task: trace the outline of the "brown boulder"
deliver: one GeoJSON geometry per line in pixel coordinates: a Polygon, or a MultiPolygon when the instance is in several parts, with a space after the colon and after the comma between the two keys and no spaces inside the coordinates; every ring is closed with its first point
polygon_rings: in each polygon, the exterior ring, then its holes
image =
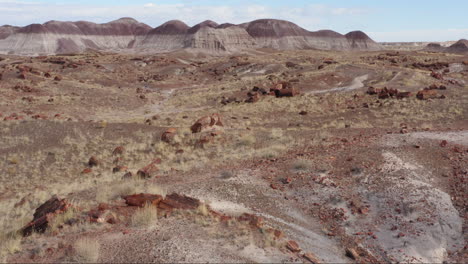
{"type": "Polygon", "coordinates": [[[448,143],[446,140],[442,140],[440,144],[440,147],[446,147],[448,143]]]}
{"type": "Polygon", "coordinates": [[[297,243],[298,242],[292,241],[294,240],[289,240],[286,245],[286,248],[290,250],[292,252],[297,253],[295,252],[300,252],[301,250],[301,249],[297,243]]]}
{"type": "Polygon", "coordinates": [[[387,92],[389,91],[383,90],[378,94],[378,98],[381,99],[386,99],[390,97],[390,94],[387,92]]]}
{"type": "Polygon", "coordinates": [[[377,89],[371,86],[371,87],[368,88],[367,93],[367,94],[371,95],[375,95],[379,93],[380,91],[380,89],[377,89]]]}
{"type": "Polygon", "coordinates": [[[150,204],[156,206],[164,199],[161,195],[147,194],[141,193],[139,194],[130,195],[122,197],[125,201],[127,205],[132,206],[144,207],[146,204],[150,204]]]}
{"type": "Polygon", "coordinates": [[[88,164],[91,168],[92,167],[100,165],[99,164],[99,160],[95,157],[93,156],[89,159],[88,164]]]}
{"type": "Polygon", "coordinates": [[[248,99],[247,98],[245,102],[250,103],[254,103],[259,101],[260,99],[260,95],[257,93],[253,93],[249,95],[247,96],[249,96],[248,99]]]}
{"type": "Polygon", "coordinates": [[[294,88],[285,88],[287,89],[275,90],[275,95],[277,98],[284,97],[291,97],[295,96],[299,94],[297,90],[294,88]]]}
{"type": "Polygon", "coordinates": [[[128,167],[124,166],[121,166],[119,165],[113,168],[113,173],[124,172],[128,170],[128,167]]]}
{"type": "Polygon", "coordinates": [[[123,154],[124,150],[124,147],[123,146],[119,146],[114,149],[112,154],[115,155],[119,155],[123,154]]]}
{"type": "Polygon", "coordinates": [[[47,201],[36,209],[33,215],[33,220],[24,227],[22,231],[23,236],[29,236],[33,231],[41,233],[45,232],[48,227],[49,227],[49,223],[53,220],[56,215],[66,212],[71,206],[65,199],[60,199],[55,195],[47,201]]]}
{"type": "Polygon", "coordinates": [[[193,133],[198,133],[202,131],[202,129],[209,127],[212,121],[211,117],[209,116],[204,116],[196,121],[191,127],[192,134],[193,133]]]}
{"type": "Polygon", "coordinates": [[[264,222],[263,218],[252,214],[245,213],[238,217],[239,222],[240,221],[243,221],[248,222],[251,226],[259,228],[263,226],[264,222]]]}
{"type": "Polygon", "coordinates": [[[413,94],[410,92],[399,92],[396,94],[396,98],[399,99],[408,98],[413,94]]]}
{"type": "Polygon", "coordinates": [[[213,114],[210,116],[205,116],[197,120],[191,127],[192,134],[193,133],[198,133],[208,129],[210,129],[223,126],[222,120],[220,115],[218,114],[213,114]]]}
{"type": "Polygon", "coordinates": [[[350,259],[357,260],[359,257],[359,255],[355,249],[351,248],[347,248],[345,252],[347,257],[352,258],[350,259]]]}
{"type": "Polygon", "coordinates": [[[417,93],[416,97],[421,100],[425,100],[437,98],[439,97],[439,94],[434,90],[422,90],[417,93]]]}
{"type": "Polygon", "coordinates": [[[171,193],[173,194],[168,195],[158,204],[158,208],[163,209],[169,210],[176,209],[195,209],[199,207],[201,203],[198,199],[192,198],[184,195],[180,195],[176,193],[171,193]]]}
{"type": "Polygon", "coordinates": [[[175,128],[169,128],[161,135],[161,139],[164,143],[165,142],[169,143],[173,141],[177,131],[175,128]]]}
{"type": "Polygon", "coordinates": [[[138,169],[137,176],[141,178],[146,179],[153,177],[155,173],[159,171],[159,168],[156,166],[161,163],[161,160],[159,159],[155,159],[155,160],[150,163],[150,164],[139,170],[138,169]]]}
{"type": "Polygon", "coordinates": [[[442,74],[432,71],[431,73],[431,77],[432,77],[439,80],[443,80],[443,78],[442,74]]]}
{"type": "Polygon", "coordinates": [[[26,75],[27,74],[23,72],[19,74],[18,78],[21,79],[27,79],[26,75]]]}

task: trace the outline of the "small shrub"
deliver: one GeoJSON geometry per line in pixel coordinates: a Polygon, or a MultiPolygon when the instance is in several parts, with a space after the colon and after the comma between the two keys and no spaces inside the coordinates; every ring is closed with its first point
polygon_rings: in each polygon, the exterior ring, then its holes
{"type": "Polygon", "coordinates": [[[220,178],[223,179],[228,179],[233,177],[233,173],[229,171],[222,171],[220,175],[220,178]]]}
{"type": "Polygon", "coordinates": [[[150,227],[156,224],[158,219],[157,216],[157,208],[152,205],[147,204],[142,208],[137,210],[134,214],[131,219],[131,225],[134,227],[150,227]]]}
{"type": "Polygon", "coordinates": [[[292,168],[297,171],[306,171],[310,169],[310,162],[307,160],[303,159],[299,159],[293,162],[292,168]]]}

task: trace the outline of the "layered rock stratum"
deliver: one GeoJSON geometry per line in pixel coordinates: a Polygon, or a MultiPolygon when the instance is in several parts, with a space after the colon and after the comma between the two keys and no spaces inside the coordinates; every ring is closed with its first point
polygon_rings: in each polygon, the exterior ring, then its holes
{"type": "Polygon", "coordinates": [[[49,21],[43,24],[32,24],[24,27],[4,26],[0,27],[0,54],[37,55],[75,53],[91,50],[139,53],[150,52],[154,53],[174,51],[184,49],[190,49],[212,53],[232,53],[261,48],[269,48],[281,50],[308,49],[339,50],[378,50],[382,47],[361,31],[351,32],[345,35],[329,30],[309,31],[293,23],[284,20],[262,19],[237,25],[229,23],[221,24],[208,20],[191,27],[181,21],[175,20],[169,21],[154,29],[131,18],[122,18],[108,23],[98,24],[84,21],[72,22],[49,21]]]}

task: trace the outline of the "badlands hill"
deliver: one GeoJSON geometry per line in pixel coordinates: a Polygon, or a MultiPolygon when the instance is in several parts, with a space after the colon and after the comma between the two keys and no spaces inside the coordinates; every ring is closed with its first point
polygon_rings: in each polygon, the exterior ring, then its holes
{"type": "Polygon", "coordinates": [[[468,40],[464,39],[462,39],[458,41],[447,47],[442,46],[438,43],[429,43],[424,49],[425,51],[436,52],[444,52],[453,53],[464,54],[468,54],[468,40]]]}
{"type": "Polygon", "coordinates": [[[82,52],[90,49],[94,50],[120,52],[139,53],[149,52],[153,53],[173,51],[183,49],[191,49],[213,53],[233,53],[260,48],[269,48],[281,50],[308,49],[337,50],[379,50],[381,47],[364,33],[360,31],[351,32],[345,35],[329,30],[323,30],[312,32],[287,21],[271,19],[262,19],[238,25],[227,23],[219,25],[215,22],[208,20],[191,27],[181,21],[175,20],[169,21],[154,29],[131,18],[122,18],[108,23],[98,24],[84,21],[72,22],[49,21],[43,24],[34,24],[23,27],[4,26],[0,27],[0,54],[36,55],[47,54],[57,54],[82,52]]]}
{"type": "Polygon", "coordinates": [[[460,40],[454,44],[447,48],[447,52],[456,53],[468,53],[468,40],[464,39],[462,39],[460,40]]]}

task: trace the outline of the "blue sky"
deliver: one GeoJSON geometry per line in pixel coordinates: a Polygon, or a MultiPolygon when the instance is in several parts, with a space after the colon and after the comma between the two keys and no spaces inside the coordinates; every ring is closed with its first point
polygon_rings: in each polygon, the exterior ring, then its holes
{"type": "Polygon", "coordinates": [[[275,18],[289,20],[309,30],[330,29],[343,33],[358,29],[364,31],[377,41],[437,41],[456,40],[462,38],[468,38],[468,0],[449,0],[443,1],[425,0],[394,0],[390,1],[378,0],[323,0],[319,1],[311,0],[236,0],[132,0],[93,0],[70,1],[34,0],[0,0],[0,25],[7,24],[24,26],[33,23],[41,23],[51,20],[61,20],[70,21],[85,20],[101,23],[123,17],[131,17],[155,27],[170,19],[178,19],[192,25],[208,18],[219,23],[227,22],[240,23],[261,18],[275,18]]]}

